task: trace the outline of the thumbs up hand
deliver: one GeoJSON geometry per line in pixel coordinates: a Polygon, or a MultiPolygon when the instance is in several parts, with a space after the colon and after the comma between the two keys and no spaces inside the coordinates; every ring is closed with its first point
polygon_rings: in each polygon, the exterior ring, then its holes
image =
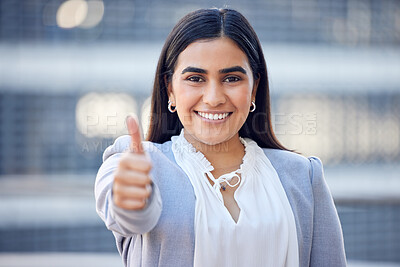
{"type": "Polygon", "coordinates": [[[113,200],[116,205],[121,208],[131,210],[137,210],[142,209],[145,207],[147,200],[151,194],[152,189],[151,185],[152,181],[149,175],[149,173],[152,167],[151,160],[145,155],[143,150],[140,129],[137,117],[135,116],[128,116],[126,120],[128,131],[131,138],[130,149],[130,153],[126,153],[120,160],[114,179],[112,188],[113,196],[113,200]]]}

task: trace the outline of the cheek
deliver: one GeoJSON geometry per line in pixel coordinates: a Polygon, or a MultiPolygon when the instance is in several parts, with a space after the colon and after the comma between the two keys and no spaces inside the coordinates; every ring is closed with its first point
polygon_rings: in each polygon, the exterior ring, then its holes
{"type": "Polygon", "coordinates": [[[178,114],[183,119],[184,116],[189,116],[192,108],[194,107],[199,100],[199,97],[193,89],[191,90],[188,88],[184,86],[176,86],[174,92],[176,102],[178,114]]]}
{"type": "Polygon", "coordinates": [[[189,111],[196,103],[196,96],[193,94],[187,92],[187,91],[183,91],[181,92],[177,92],[176,99],[177,99],[176,103],[177,103],[178,109],[178,111],[180,107],[181,112],[189,112],[189,111]]]}
{"type": "Polygon", "coordinates": [[[231,96],[231,99],[235,104],[238,108],[245,109],[248,107],[251,100],[251,90],[247,87],[240,90],[235,94],[231,96]]]}

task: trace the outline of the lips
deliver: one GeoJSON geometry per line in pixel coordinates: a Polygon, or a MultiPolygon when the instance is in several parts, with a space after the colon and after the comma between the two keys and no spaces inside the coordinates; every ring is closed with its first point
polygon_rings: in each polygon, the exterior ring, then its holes
{"type": "Polygon", "coordinates": [[[230,112],[216,113],[211,113],[196,111],[197,114],[202,117],[211,120],[222,120],[229,116],[231,114],[230,112]]]}

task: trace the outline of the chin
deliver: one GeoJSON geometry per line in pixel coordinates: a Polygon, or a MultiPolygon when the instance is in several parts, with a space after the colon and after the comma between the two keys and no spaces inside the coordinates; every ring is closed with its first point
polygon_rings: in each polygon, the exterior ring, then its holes
{"type": "Polygon", "coordinates": [[[225,136],[227,137],[221,137],[217,136],[213,135],[215,136],[200,136],[197,138],[196,139],[200,142],[207,145],[212,146],[216,146],[221,145],[227,143],[227,141],[229,141],[231,137],[225,136]]]}
{"type": "Polygon", "coordinates": [[[218,141],[212,140],[210,141],[206,140],[201,142],[203,143],[210,146],[215,146],[220,144],[224,142],[222,141],[218,141]]]}

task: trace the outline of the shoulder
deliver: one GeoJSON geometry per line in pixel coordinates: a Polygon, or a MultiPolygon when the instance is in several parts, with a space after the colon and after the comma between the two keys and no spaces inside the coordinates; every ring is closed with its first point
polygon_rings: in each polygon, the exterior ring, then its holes
{"type": "Polygon", "coordinates": [[[304,156],[300,154],[293,152],[285,150],[277,149],[266,148],[262,148],[264,152],[268,157],[269,158],[273,160],[277,160],[283,163],[294,163],[303,164],[307,163],[307,158],[304,156]]]}
{"type": "Polygon", "coordinates": [[[305,177],[308,179],[304,182],[312,183],[315,176],[319,176],[323,171],[322,163],[320,159],[314,156],[306,157],[297,153],[289,151],[277,149],[263,148],[264,153],[268,158],[278,173],[280,177],[297,177],[297,182],[299,177],[305,177]]]}
{"type": "MultiPolygon", "coordinates": [[[[131,138],[129,135],[124,135],[115,139],[115,141],[111,145],[107,147],[103,153],[103,161],[115,154],[122,153],[129,151],[131,138]]],[[[157,146],[153,143],[149,141],[143,141],[142,144],[145,151],[149,153],[153,153],[158,150],[157,146]]]]}
{"type": "Polygon", "coordinates": [[[114,141],[114,143],[107,147],[103,153],[103,158],[102,156],[103,162],[107,159],[113,155],[118,153],[122,153],[128,151],[129,149],[130,140],[130,136],[128,135],[124,135],[119,137],[114,141]]]}
{"type": "MultiPolygon", "coordinates": [[[[143,141],[142,144],[145,151],[153,158],[165,156],[171,158],[172,153],[171,146],[171,140],[161,144],[155,143],[148,141],[143,141]]],[[[129,151],[131,138],[129,135],[124,135],[115,139],[114,143],[107,147],[103,154],[103,161],[115,154],[122,153],[129,151]]]]}
{"type": "Polygon", "coordinates": [[[310,163],[308,158],[302,155],[289,151],[277,149],[263,148],[263,150],[265,154],[274,166],[276,168],[282,169],[303,168],[310,165],[310,163]]]}

